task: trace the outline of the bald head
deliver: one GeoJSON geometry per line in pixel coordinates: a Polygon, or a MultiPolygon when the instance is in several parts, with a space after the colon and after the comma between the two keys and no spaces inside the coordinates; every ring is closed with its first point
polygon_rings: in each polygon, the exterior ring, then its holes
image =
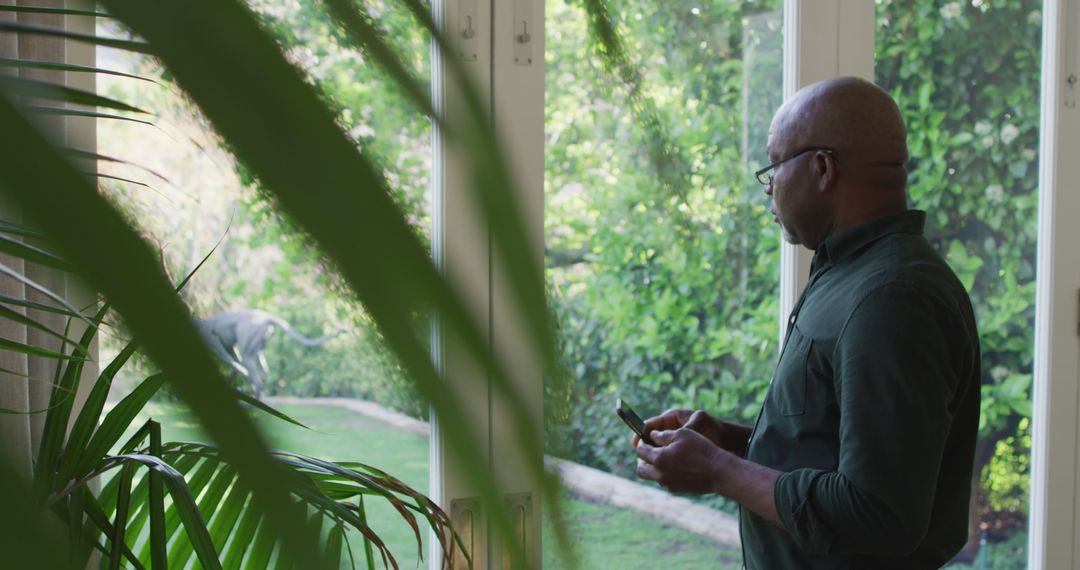
{"type": "Polygon", "coordinates": [[[899,109],[894,101],[883,89],[868,81],[853,77],[843,77],[823,81],[804,88],[784,103],[773,120],[770,139],[770,152],[785,152],[808,147],[827,147],[833,149],[845,172],[863,182],[887,190],[903,189],[906,182],[905,164],[908,159],[905,127],[899,109]],[[773,148],[774,138],[776,143],[787,148],[773,148]]]}
{"type": "Polygon", "coordinates": [[[906,163],[908,159],[905,127],[898,107],[887,93],[872,83],[858,78],[846,77],[820,82],[804,88],[784,103],[774,118],[769,134],[768,151],[770,160],[777,163],[765,191],[772,199],[771,209],[783,228],[786,241],[815,249],[831,235],[881,216],[906,209],[906,163]]]}

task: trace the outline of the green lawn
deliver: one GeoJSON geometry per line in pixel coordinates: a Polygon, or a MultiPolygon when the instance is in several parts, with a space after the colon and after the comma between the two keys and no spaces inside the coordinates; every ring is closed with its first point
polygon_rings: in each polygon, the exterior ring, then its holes
{"type": "MultiPolygon", "coordinates": [[[[570,535],[578,549],[582,569],[616,568],[626,570],[666,567],[670,569],[701,568],[734,569],[740,567],[741,553],[685,530],[660,525],[648,518],[608,506],[571,499],[566,503],[570,535]]],[[[426,494],[428,486],[428,439],[399,430],[342,408],[310,405],[284,405],[281,410],[312,428],[305,430],[262,414],[258,417],[272,446],[332,460],[365,462],[385,470],[426,494]]],[[[373,527],[386,541],[404,569],[418,567],[416,544],[411,531],[390,506],[379,503],[368,506],[373,527]]],[[[162,424],[164,440],[206,440],[195,424],[178,405],[151,404],[146,411],[162,424]]],[[[547,570],[565,568],[560,558],[553,550],[554,537],[545,523],[544,536],[544,566],[547,570]]],[[[359,538],[351,537],[355,554],[361,557],[359,538]]]]}

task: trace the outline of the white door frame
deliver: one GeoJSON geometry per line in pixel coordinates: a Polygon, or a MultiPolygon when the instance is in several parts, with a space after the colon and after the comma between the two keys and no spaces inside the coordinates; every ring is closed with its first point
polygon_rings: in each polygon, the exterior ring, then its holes
{"type": "MultiPolygon", "coordinates": [[[[816,82],[835,77],[855,76],[874,81],[874,69],[875,3],[871,0],[816,0],[812,3],[796,0],[784,0],[784,100],[788,99],[801,88],[816,82]]],[[[788,319],[808,279],[812,252],[801,246],[794,246],[781,240],[781,257],[779,334],[782,345],[788,319]]]]}
{"type": "MultiPolygon", "coordinates": [[[[440,270],[465,298],[466,308],[482,326],[484,336],[490,338],[490,288],[489,237],[487,229],[474,205],[469,186],[470,175],[466,150],[447,143],[434,122],[432,126],[431,239],[433,260],[440,270]]],[[[469,116],[461,85],[455,82],[447,58],[459,59],[476,89],[483,94],[491,92],[491,48],[488,31],[491,25],[491,4],[480,0],[434,0],[432,17],[450,43],[453,53],[441,54],[433,41],[431,55],[432,96],[436,112],[448,120],[469,116]],[[459,26],[467,26],[472,36],[465,39],[459,26]]],[[[470,550],[486,550],[487,514],[478,501],[480,491],[472,487],[466,472],[455,460],[439,426],[439,418],[431,412],[429,496],[446,511],[470,550]]],[[[470,427],[490,469],[489,442],[490,410],[487,394],[487,371],[460,342],[442,335],[436,315],[432,328],[431,340],[432,356],[443,380],[459,395],[470,427]]],[[[433,529],[428,540],[428,568],[439,570],[443,555],[433,529]]],[[[488,569],[485,557],[474,556],[476,570],[488,569]]]]}
{"type": "MultiPolygon", "coordinates": [[[[535,260],[543,261],[544,81],[544,0],[435,0],[433,11],[437,23],[455,47],[466,46],[448,55],[432,51],[432,88],[437,107],[449,121],[465,111],[460,88],[450,82],[445,56],[463,60],[488,107],[515,184],[516,198],[535,260]],[[466,38],[462,28],[471,23],[473,28],[466,38]]],[[[469,308],[485,328],[490,347],[502,363],[513,363],[510,380],[525,403],[537,434],[542,435],[543,382],[540,358],[533,353],[522,314],[515,308],[498,254],[469,189],[470,175],[464,152],[447,145],[433,128],[432,245],[436,265],[469,296],[469,308]]],[[[444,378],[462,398],[491,468],[508,500],[523,508],[506,505],[512,520],[522,522],[526,556],[533,568],[541,567],[541,507],[540,482],[529,477],[531,471],[514,442],[513,418],[499,394],[491,388],[488,372],[434,328],[432,338],[433,354],[444,378]]],[[[432,417],[430,495],[454,518],[456,502],[480,496],[447,452],[436,418],[432,417]]],[[[504,553],[483,505],[477,516],[469,515],[474,543],[473,569],[504,568],[504,553]]],[[[441,552],[435,539],[429,542],[429,569],[440,569],[441,552]]]]}
{"type": "Polygon", "coordinates": [[[1076,244],[1080,243],[1080,226],[1075,219],[1080,213],[1080,195],[1075,184],[1080,177],[1080,162],[1075,159],[1080,146],[1080,114],[1075,103],[1079,86],[1067,87],[1067,77],[1080,75],[1080,0],[1045,0],[1043,8],[1043,38],[1038,243],[1031,480],[1029,515],[1029,569],[1077,568],[1080,563],[1080,507],[1080,441],[1077,418],[1080,413],[1080,339],[1078,335],[1078,294],[1080,290],[1080,258],[1076,244]]]}

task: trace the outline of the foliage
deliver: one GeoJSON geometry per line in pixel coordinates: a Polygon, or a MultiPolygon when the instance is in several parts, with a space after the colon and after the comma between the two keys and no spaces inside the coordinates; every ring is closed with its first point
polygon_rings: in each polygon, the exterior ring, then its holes
{"type": "Polygon", "coordinates": [[[958,563],[953,563],[944,567],[945,570],[1013,570],[1026,568],[1028,563],[1028,535],[1026,531],[1017,531],[1003,541],[987,543],[985,550],[981,550],[976,560],[970,564],[958,563]]]}
{"type": "MultiPolygon", "coordinates": [[[[674,8],[632,0],[605,3],[630,58],[641,70],[640,78],[605,63],[608,53],[589,36],[590,3],[551,0],[546,17],[554,34],[548,44],[547,163],[546,171],[548,263],[565,367],[572,375],[565,394],[549,392],[549,399],[571,402],[558,451],[584,463],[630,476],[634,466],[624,449],[628,435],[610,411],[618,394],[649,414],[675,406],[703,408],[732,420],[753,423],[776,357],[778,241],[755,182],[747,174],[764,154],[765,127],[780,101],[780,51],[778,3],[730,3],[674,8]],[[650,150],[659,131],[690,172],[684,177],[685,205],[667,192],[650,150]],[[660,126],[634,120],[643,108],[655,112],[660,126]],[[614,76],[597,73],[597,68],[613,68],[614,76]],[[591,48],[591,58],[574,55],[591,48]]],[[[877,1],[876,80],[897,99],[909,128],[911,204],[928,212],[927,235],[970,291],[979,325],[983,355],[982,434],[990,446],[1005,436],[1018,457],[1030,453],[1027,440],[1013,433],[1021,418],[1030,417],[1033,339],[1041,18],[1038,1],[964,2],[877,1]]],[[[1018,500],[1008,508],[1025,510],[1027,462],[998,463],[984,471],[983,486],[1018,500]]]]}
{"type": "Polygon", "coordinates": [[[983,469],[983,478],[989,505],[993,511],[1026,514],[1030,479],[1029,475],[1031,440],[1030,425],[1028,417],[1020,420],[1016,435],[1009,435],[997,441],[992,458],[983,469]]]}
{"type": "MultiPolygon", "coordinates": [[[[109,192],[143,232],[161,245],[164,260],[173,273],[182,272],[195,252],[216,251],[189,288],[184,298],[197,316],[206,317],[222,311],[256,308],[276,314],[310,337],[344,325],[350,332],[319,348],[307,349],[276,333],[266,347],[269,373],[268,393],[301,396],[349,396],[372,400],[418,417],[426,417],[429,409],[410,384],[401,364],[387,348],[369,315],[356,303],[347,286],[303,232],[276,207],[272,195],[261,188],[251,171],[221,152],[198,109],[169,89],[169,74],[150,57],[110,57],[110,67],[128,66],[129,72],[159,79],[158,83],[103,79],[104,90],[114,98],[155,110],[158,123],[169,128],[170,136],[134,124],[112,122],[99,127],[109,155],[126,157],[169,178],[157,191],[122,181],[107,180],[109,192]]],[[[429,224],[427,198],[430,164],[429,120],[402,99],[398,85],[351,47],[342,28],[314,2],[252,2],[263,23],[336,114],[336,121],[348,135],[378,157],[393,196],[420,240],[426,243],[429,224]]],[[[370,8],[381,16],[379,22],[420,77],[427,77],[429,35],[400,4],[374,3],[370,8]]],[[[148,173],[126,164],[102,164],[108,173],[139,181],[148,173]]],[[[116,352],[128,337],[105,337],[105,351],[116,352]]],[[[413,325],[423,339],[430,322],[420,314],[413,325]]],[[[108,25],[99,32],[122,37],[124,32],[108,25]]],[[[234,378],[238,387],[248,389],[242,379],[234,378]]]]}
{"type": "Polygon", "coordinates": [[[641,75],[597,75],[611,48],[593,41],[587,24],[598,8],[553,0],[548,5],[548,26],[558,32],[548,44],[548,73],[547,114],[546,222],[553,299],[575,408],[564,431],[573,459],[629,476],[633,471],[632,455],[626,452],[628,435],[611,410],[619,394],[646,415],[674,406],[704,407],[746,423],[752,423],[769,379],[777,344],[778,236],[766,215],[767,201],[749,172],[764,158],[765,131],[759,126],[780,102],[780,19],[776,2],[726,3],[680,8],[630,1],[611,4],[609,13],[634,64],[641,66],[641,75]],[[668,153],[683,170],[649,159],[668,153]],[[643,109],[658,119],[660,127],[637,119],[643,109]],[[650,151],[659,136],[667,137],[667,151],[650,151]],[[744,109],[754,117],[755,128],[744,131],[744,109]],[[600,54],[587,58],[573,56],[589,46],[600,54]]]}
{"type": "MultiPolygon", "coordinates": [[[[88,352],[109,310],[107,303],[91,315],[67,314],[66,333],[51,332],[63,341],[62,352],[49,355],[32,346],[8,344],[6,350],[55,357],[57,382],[47,416],[33,482],[34,496],[46,510],[78,523],[84,529],[72,529],[73,538],[82,534],[82,541],[73,540],[69,561],[74,566],[84,566],[92,548],[101,551],[103,563],[114,569],[125,561],[135,567],[184,567],[194,557],[202,567],[215,568],[232,563],[287,557],[248,484],[239,478],[231,457],[212,444],[162,442],[159,423],[149,420],[124,443],[120,439],[166,380],[162,373],[145,378],[106,414],[105,403],[114,379],[137,351],[134,341],[125,346],[91,384],[85,404],[76,409],[71,395],[77,392],[88,352]],[[76,319],[88,324],[77,342],[65,336],[76,319]]],[[[432,501],[381,470],[359,463],[339,464],[285,451],[272,451],[272,457],[289,475],[293,512],[310,521],[309,530],[323,535],[326,560],[340,560],[344,548],[351,549],[345,528],[360,531],[366,552],[377,553],[384,564],[397,565],[394,556],[368,525],[363,505],[366,498],[389,501],[413,528],[418,546],[423,542],[417,519],[421,518],[442,537],[449,527],[449,518],[432,501]]],[[[295,424],[293,419],[245,396],[236,396],[263,410],[295,424]]],[[[28,232],[31,228],[5,221],[4,229],[10,236],[28,232]]],[[[31,317],[23,317],[28,325],[52,331],[31,317]]],[[[15,279],[26,282],[25,276],[14,274],[15,279]]],[[[176,288],[182,290],[190,275],[176,288]]]]}
{"type": "MultiPolygon", "coordinates": [[[[438,273],[410,221],[399,209],[373,149],[355,143],[342,129],[331,109],[241,2],[220,0],[148,5],[128,0],[103,0],[104,6],[143,40],[119,41],[83,36],[76,39],[156,55],[171,78],[200,109],[285,219],[304,232],[355,295],[426,401],[444,418],[441,432],[473,484],[490,506],[486,514],[507,545],[515,544],[496,481],[485,465],[458,398],[443,385],[414,326],[416,314],[437,310],[444,331],[461,341],[467,354],[490,369],[493,389],[507,400],[522,462],[553,498],[554,481],[543,472],[543,459],[523,405],[464,306],[458,291],[438,273]]],[[[334,550],[319,546],[318,518],[301,517],[290,498],[299,490],[293,465],[270,452],[198,336],[186,309],[166,280],[151,249],[135,227],[78,172],[24,116],[19,95],[31,94],[63,104],[76,101],[127,112],[142,111],[109,99],[16,78],[3,77],[0,117],[10,136],[0,139],[1,190],[44,232],[73,269],[112,303],[135,337],[220,448],[221,458],[233,464],[259,515],[266,515],[265,536],[283,541],[283,557],[319,567],[328,564],[334,550]]],[[[525,310],[528,332],[547,362],[553,360],[543,315],[541,281],[537,278],[512,204],[507,167],[476,93],[468,90],[468,115],[456,117],[444,132],[470,142],[476,197],[500,253],[508,261],[512,298],[525,310]]],[[[412,95],[426,114],[434,107],[381,34],[350,29],[349,42],[358,43],[412,95]]],[[[409,12],[447,49],[424,5],[406,0],[409,12]]],[[[328,1],[338,21],[370,21],[370,14],[357,17],[351,2],[328,1]]],[[[42,550],[43,534],[23,544],[12,544],[16,561],[42,550]]],[[[70,36],[65,30],[45,30],[0,21],[2,31],[70,36]]],[[[82,514],[76,503],[70,520],[68,541],[78,545],[82,514]]],[[[42,451],[41,476],[52,479],[51,456],[42,451]]],[[[18,485],[4,485],[4,498],[22,491],[18,485]]],[[[161,459],[139,454],[138,461],[161,465],[161,459]]],[[[510,548],[516,564],[523,562],[521,548],[510,548]]],[[[450,73],[461,79],[465,72],[451,63],[450,73]]],[[[558,514],[558,503],[548,503],[549,511],[558,514]]]]}
{"type": "Polygon", "coordinates": [[[897,99],[908,126],[912,161],[908,188],[914,206],[928,211],[927,236],[952,265],[971,295],[980,332],[983,375],[980,433],[996,451],[990,466],[977,465],[992,510],[1026,514],[1030,437],[1023,435],[1031,410],[1037,220],[1037,198],[1041,60],[1041,2],[1025,0],[994,2],[923,2],[887,0],[878,4],[877,81],[897,99]],[[1002,445],[1011,449],[1015,460],[1002,462],[1002,445]]]}

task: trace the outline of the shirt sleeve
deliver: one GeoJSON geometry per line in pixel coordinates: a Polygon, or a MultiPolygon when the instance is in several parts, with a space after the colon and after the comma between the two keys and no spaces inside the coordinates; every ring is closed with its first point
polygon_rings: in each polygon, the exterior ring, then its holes
{"type": "Polygon", "coordinates": [[[959,325],[959,315],[913,284],[891,283],[874,290],[859,303],[842,330],[833,355],[834,382],[840,413],[839,436],[840,440],[839,463],[835,471],[800,469],[782,474],[774,489],[777,510],[789,535],[803,550],[819,554],[846,552],[883,555],[910,554],[922,541],[929,526],[942,456],[952,421],[951,404],[960,384],[955,361],[962,356],[969,341],[959,325]]]}

